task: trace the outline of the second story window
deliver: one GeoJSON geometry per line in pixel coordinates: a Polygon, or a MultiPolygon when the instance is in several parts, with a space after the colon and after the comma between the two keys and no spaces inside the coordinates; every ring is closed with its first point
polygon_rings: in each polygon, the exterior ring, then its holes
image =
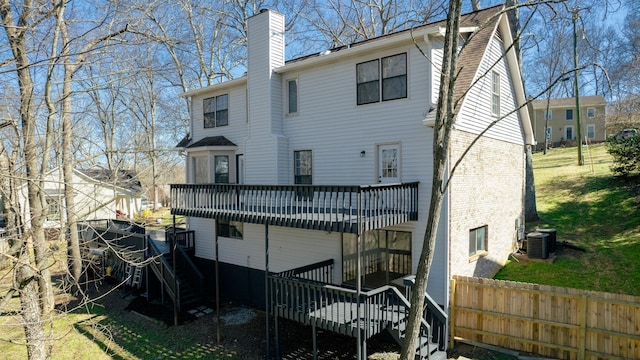
{"type": "Polygon", "coordinates": [[[500,74],[494,70],[492,73],[492,81],[491,85],[492,93],[492,114],[496,116],[500,116],[500,74]]]}
{"type": "Polygon", "coordinates": [[[591,107],[587,108],[587,117],[590,118],[594,118],[595,116],[595,109],[594,107],[591,107]]]}
{"type": "Polygon", "coordinates": [[[294,114],[298,113],[298,84],[296,79],[292,79],[287,81],[287,114],[294,114]]]}
{"type": "Polygon", "coordinates": [[[545,110],[544,115],[546,120],[550,120],[554,117],[553,116],[552,110],[545,110]]]}
{"type": "Polygon", "coordinates": [[[294,184],[312,184],[312,150],[304,150],[302,151],[294,151],[294,184]]]}
{"type": "Polygon", "coordinates": [[[203,100],[204,124],[204,128],[208,128],[219,127],[228,125],[228,95],[224,94],[216,97],[208,98],[203,100]]]}
{"type": "Polygon", "coordinates": [[[394,55],[357,64],[356,67],[357,89],[357,104],[360,105],[403,98],[407,98],[407,64],[406,53],[394,55]]]}
{"type": "Polygon", "coordinates": [[[565,115],[566,120],[573,120],[573,109],[566,109],[566,117],[565,115]]]}

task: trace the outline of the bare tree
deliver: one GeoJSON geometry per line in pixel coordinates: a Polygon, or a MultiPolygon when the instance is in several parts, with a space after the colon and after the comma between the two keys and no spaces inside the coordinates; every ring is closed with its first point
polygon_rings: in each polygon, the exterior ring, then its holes
{"type": "Polygon", "coordinates": [[[24,0],[22,4],[14,5],[7,0],[1,0],[0,5],[0,14],[2,18],[2,27],[11,50],[11,57],[8,61],[14,64],[20,94],[19,109],[21,140],[25,168],[30,218],[28,231],[18,240],[20,246],[13,258],[15,281],[14,291],[19,293],[28,355],[30,359],[48,359],[51,348],[45,329],[51,326],[50,313],[53,309],[54,303],[50,271],[50,265],[43,226],[44,218],[43,194],[40,185],[40,168],[36,134],[35,130],[37,125],[34,107],[34,85],[31,73],[31,61],[28,56],[27,46],[29,33],[40,19],[32,12],[38,6],[30,0],[24,0]],[[29,240],[32,244],[34,256],[30,257],[28,244],[29,240]]]}

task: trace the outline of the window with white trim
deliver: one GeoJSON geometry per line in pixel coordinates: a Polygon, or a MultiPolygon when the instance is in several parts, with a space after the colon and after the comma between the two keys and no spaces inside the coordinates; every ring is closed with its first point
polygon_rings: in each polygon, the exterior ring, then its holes
{"type": "Polygon", "coordinates": [[[302,150],[300,151],[294,151],[294,184],[312,184],[312,150],[302,150]]]}
{"type": "Polygon", "coordinates": [[[287,114],[294,114],[298,113],[298,83],[297,79],[291,79],[287,81],[287,114]]]}
{"type": "Polygon", "coordinates": [[[552,127],[547,127],[547,133],[546,131],[547,140],[551,140],[552,138],[552,127]]]}
{"type": "Polygon", "coordinates": [[[565,119],[568,120],[573,120],[573,113],[574,113],[573,109],[566,109],[565,112],[565,119]]]}
{"type": "Polygon", "coordinates": [[[545,110],[544,112],[544,116],[545,120],[551,120],[553,116],[552,111],[553,110],[545,110]]]}
{"type": "Polygon", "coordinates": [[[595,108],[593,107],[588,107],[587,110],[587,117],[590,118],[594,118],[595,116],[595,108]]]}
{"type": "Polygon", "coordinates": [[[211,128],[224,126],[228,126],[228,95],[224,94],[216,97],[208,98],[203,100],[203,106],[204,128],[211,128]]]}
{"type": "Polygon", "coordinates": [[[492,73],[492,81],[491,85],[492,93],[492,114],[496,116],[500,116],[500,74],[494,70],[492,73]]]}
{"type": "Polygon", "coordinates": [[[587,138],[590,139],[595,139],[595,133],[596,129],[595,128],[595,124],[588,124],[586,128],[587,132],[587,138]]]}
{"type": "Polygon", "coordinates": [[[487,252],[488,248],[487,238],[488,230],[488,226],[486,225],[481,227],[476,228],[469,231],[469,256],[478,256],[483,254],[487,252]]]}
{"type": "Polygon", "coordinates": [[[361,105],[383,101],[393,100],[407,97],[407,53],[402,53],[357,64],[356,67],[357,92],[357,104],[361,105]]]}
{"type": "Polygon", "coordinates": [[[215,178],[214,183],[229,183],[229,156],[225,155],[215,155],[214,158],[215,178]]]}

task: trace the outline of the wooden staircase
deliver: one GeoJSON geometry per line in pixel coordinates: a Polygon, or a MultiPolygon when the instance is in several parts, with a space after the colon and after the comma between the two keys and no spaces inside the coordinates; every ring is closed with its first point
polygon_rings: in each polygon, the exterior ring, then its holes
{"type": "MultiPolygon", "coordinates": [[[[314,335],[317,328],[353,337],[358,337],[363,344],[359,344],[366,359],[366,341],[375,335],[387,331],[399,345],[404,341],[410,308],[410,302],[396,287],[388,285],[373,290],[357,292],[356,290],[334,286],[325,274],[332,272],[333,260],[303,267],[306,271],[291,270],[269,276],[270,305],[276,320],[281,317],[312,326],[314,335]],[[322,274],[321,280],[316,274],[322,274]]],[[[427,294],[425,300],[426,305],[422,317],[418,345],[416,349],[416,359],[446,359],[446,338],[447,320],[446,315],[427,294]]]]}
{"type": "Polygon", "coordinates": [[[153,241],[149,241],[148,252],[149,265],[150,273],[153,273],[160,283],[162,298],[166,294],[171,300],[176,303],[178,311],[182,311],[189,306],[203,301],[203,285],[204,277],[180,245],[177,245],[174,264],[174,257],[172,253],[162,253],[154,243],[153,241]]]}

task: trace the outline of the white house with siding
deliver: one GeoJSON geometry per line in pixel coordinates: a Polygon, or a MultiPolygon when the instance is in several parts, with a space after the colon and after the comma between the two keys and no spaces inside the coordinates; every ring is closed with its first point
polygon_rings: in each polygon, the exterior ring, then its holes
{"type": "MultiPolygon", "coordinates": [[[[75,206],[78,218],[82,220],[125,218],[132,220],[134,215],[141,210],[141,197],[143,193],[141,184],[134,171],[126,170],[110,170],[98,167],[87,169],[74,169],[72,177],[75,195],[75,206]]],[[[61,168],[54,168],[45,174],[42,181],[45,194],[45,218],[44,227],[59,228],[66,220],[66,213],[64,195],[64,180],[61,168]]],[[[29,228],[30,213],[27,200],[27,188],[25,184],[18,190],[22,216],[29,228]]]]}
{"type": "MultiPolygon", "coordinates": [[[[284,16],[268,9],[248,19],[248,70],[243,77],[182,94],[191,101],[190,133],[179,145],[187,154],[186,184],[171,186],[172,214],[186,215],[188,228],[195,231],[195,259],[213,289],[215,280],[215,264],[218,260],[219,295],[226,296],[265,307],[265,272],[278,273],[331,259],[331,284],[361,291],[386,285],[401,286],[405,277],[416,273],[427,222],[432,178],[434,123],[444,39],[444,22],[438,22],[287,61],[284,56],[284,16]]],[[[448,168],[454,174],[447,188],[427,292],[446,311],[449,300],[449,281],[454,274],[487,277],[494,275],[514,250],[519,226],[524,222],[525,146],[534,142],[519,69],[506,14],[500,14],[502,7],[494,7],[465,15],[461,20],[459,74],[455,89],[457,121],[452,132],[448,168]],[[463,159],[462,153],[479,137],[463,159]]]]}

